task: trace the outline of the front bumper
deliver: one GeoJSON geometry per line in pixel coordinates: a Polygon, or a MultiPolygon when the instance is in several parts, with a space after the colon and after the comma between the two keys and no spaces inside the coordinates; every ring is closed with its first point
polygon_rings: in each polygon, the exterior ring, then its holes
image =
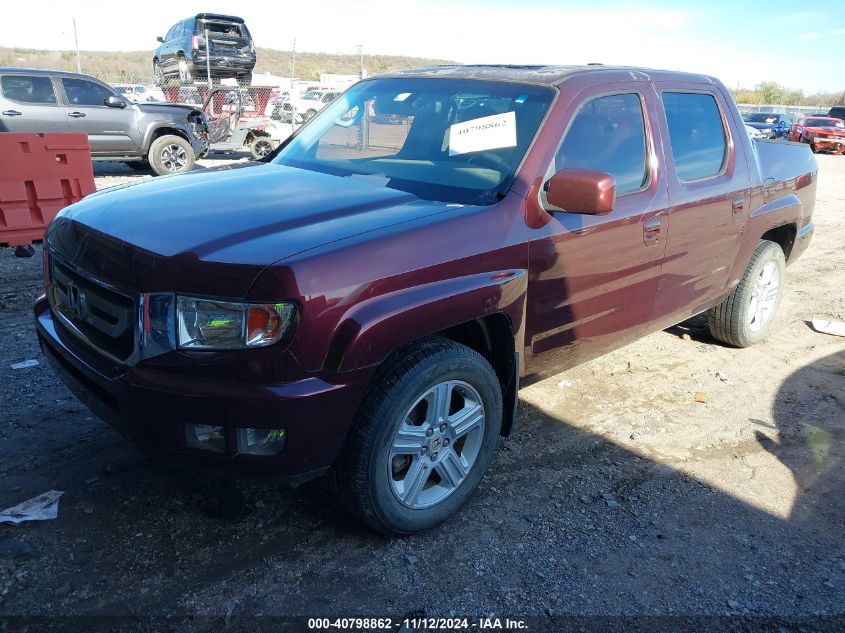
{"type": "Polygon", "coordinates": [[[812,142],[814,145],[817,151],[827,151],[839,154],[845,153],[845,138],[816,137],[812,142]]]}
{"type": "Polygon", "coordinates": [[[369,376],[362,373],[349,374],[349,382],[334,384],[317,377],[306,377],[280,384],[272,384],[245,378],[219,367],[216,376],[193,372],[178,358],[153,364],[147,361],[133,367],[118,364],[97,352],[53,317],[46,297],[40,297],[34,305],[37,335],[47,361],[71,391],[99,417],[143,449],[164,456],[175,457],[184,465],[217,471],[221,469],[282,479],[299,479],[326,469],[335,461],[341,451],[369,376]],[[285,447],[280,454],[272,456],[238,454],[236,428],[248,428],[285,429],[287,437],[285,447]],[[225,429],[226,453],[218,454],[185,447],[185,423],[221,426],[225,429]]]}
{"type": "Polygon", "coordinates": [[[191,145],[194,151],[197,158],[202,158],[206,156],[209,150],[209,144],[207,139],[191,134],[191,145]]]}

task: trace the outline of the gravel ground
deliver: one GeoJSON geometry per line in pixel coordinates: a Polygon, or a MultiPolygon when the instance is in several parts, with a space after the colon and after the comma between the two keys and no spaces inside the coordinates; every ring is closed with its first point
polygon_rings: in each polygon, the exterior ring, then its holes
{"type": "MultiPolygon", "coordinates": [[[[845,320],[845,203],[845,157],[821,155],[815,239],[807,253],[789,269],[787,291],[770,340],[747,350],[730,349],[711,341],[701,316],[521,391],[518,435],[503,441],[491,471],[466,509],[436,530],[410,538],[388,540],[360,526],[335,504],[323,479],[292,489],[253,483],[240,483],[248,511],[240,521],[227,519],[212,485],[156,463],[139,453],[74,399],[44,365],[34,335],[30,306],[41,285],[40,248],[32,259],[14,259],[11,250],[0,250],[0,509],[53,489],[63,491],[58,520],[0,527],[0,631],[53,626],[70,630],[238,630],[307,631],[307,621],[284,616],[474,616],[521,618],[526,630],[843,630],[845,626],[845,487],[845,339],[814,332],[807,323],[817,313],[845,320]],[[11,364],[28,359],[41,359],[39,366],[12,371],[11,364]]],[[[98,187],[141,177],[122,166],[97,166],[98,187]]]]}

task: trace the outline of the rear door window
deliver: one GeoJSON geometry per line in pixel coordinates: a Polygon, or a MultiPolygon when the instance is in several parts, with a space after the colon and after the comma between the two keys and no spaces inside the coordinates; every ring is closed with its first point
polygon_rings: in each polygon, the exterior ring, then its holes
{"type": "Polygon", "coordinates": [[[104,106],[107,98],[114,95],[111,91],[97,83],[90,81],[79,79],[63,78],[62,83],[69,103],[73,105],[88,106],[104,106]]]}
{"type": "Polygon", "coordinates": [[[47,77],[14,75],[0,77],[0,88],[4,97],[16,102],[34,104],[56,104],[57,100],[51,79],[47,77]]]}
{"type": "Polygon", "coordinates": [[[705,93],[662,92],[662,96],[676,172],[679,180],[686,182],[720,175],[725,165],[727,156],[727,138],[721,114],[714,95],[705,93]]]}
{"type": "Polygon", "coordinates": [[[566,134],[555,159],[555,170],[567,168],[593,169],[610,174],[615,178],[617,195],[637,190],[645,185],[647,178],[647,148],[643,112],[640,97],[633,93],[597,97],[587,102],[581,107],[566,134]]]}

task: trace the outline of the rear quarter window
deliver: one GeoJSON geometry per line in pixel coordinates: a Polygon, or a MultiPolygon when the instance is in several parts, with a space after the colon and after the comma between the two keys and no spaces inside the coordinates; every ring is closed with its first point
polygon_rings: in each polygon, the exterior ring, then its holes
{"type": "Polygon", "coordinates": [[[681,181],[693,181],[715,176],[722,172],[727,156],[727,138],[721,114],[715,98],[712,94],[702,93],[664,92],[662,98],[665,111],[676,174],[681,181]]]}

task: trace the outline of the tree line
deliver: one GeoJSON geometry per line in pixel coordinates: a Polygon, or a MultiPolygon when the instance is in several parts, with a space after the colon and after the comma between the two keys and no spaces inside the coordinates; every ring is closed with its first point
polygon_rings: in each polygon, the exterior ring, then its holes
{"type": "MultiPolygon", "coordinates": [[[[82,51],[80,55],[82,71],[111,83],[150,83],[152,78],[152,51],[111,52],[99,51],[82,51]]],[[[842,91],[805,94],[802,90],[790,89],[775,81],[764,81],[751,88],[737,88],[730,91],[738,104],[771,104],[805,106],[845,105],[845,87],[842,91]]],[[[361,66],[361,57],[355,54],[296,52],[296,78],[317,81],[321,73],[338,74],[359,74],[361,66]]],[[[60,51],[14,48],[0,48],[0,66],[28,67],[72,71],[76,71],[76,56],[74,51],[60,51]]],[[[389,55],[370,55],[364,54],[364,67],[369,75],[418,66],[455,63],[449,60],[389,55]]],[[[254,72],[290,77],[293,56],[291,51],[263,48],[257,48],[258,63],[254,72]]]]}
{"type": "Polygon", "coordinates": [[[790,106],[822,106],[845,105],[845,90],[834,92],[820,92],[808,95],[799,89],[790,89],[774,81],[763,81],[752,89],[746,88],[739,88],[730,91],[736,102],[744,104],[774,104],[790,106]]]}

